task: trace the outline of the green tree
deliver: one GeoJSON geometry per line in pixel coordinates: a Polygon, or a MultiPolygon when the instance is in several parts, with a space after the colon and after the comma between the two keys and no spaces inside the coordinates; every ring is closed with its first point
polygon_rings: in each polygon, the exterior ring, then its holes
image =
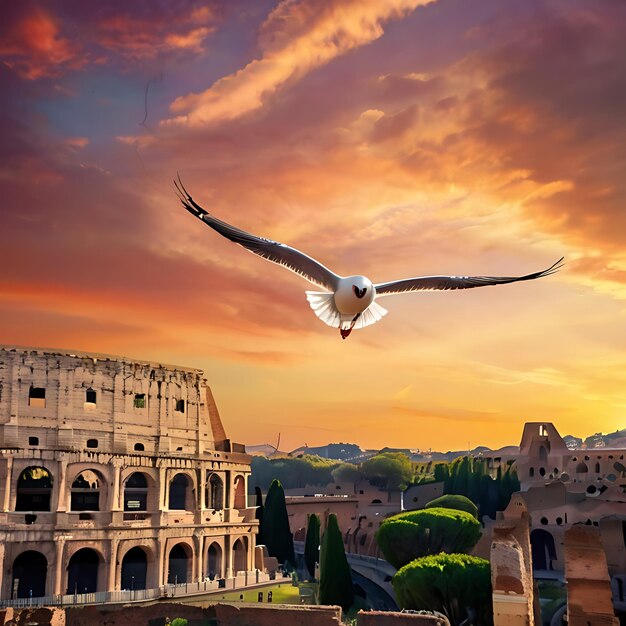
{"type": "Polygon", "coordinates": [[[328,524],[323,535],[321,548],[320,561],[319,599],[321,604],[341,606],[344,611],[348,610],[354,602],[352,579],[349,565],[345,553],[344,545],[335,514],[329,514],[328,524]]]}
{"type": "Polygon", "coordinates": [[[356,484],[363,478],[363,474],[357,465],[349,463],[342,463],[333,469],[331,473],[332,477],[335,482],[349,482],[353,484],[354,489],[356,489],[356,484]]]}
{"type": "Polygon", "coordinates": [[[415,511],[410,511],[393,516],[383,521],[375,536],[377,542],[387,561],[395,567],[400,568],[416,558],[441,552],[469,552],[480,538],[480,524],[474,516],[464,511],[444,508],[431,508],[415,511]]]}
{"type": "Polygon", "coordinates": [[[250,484],[266,485],[275,479],[280,481],[284,488],[300,488],[310,485],[326,485],[332,481],[331,471],[339,465],[340,461],[308,455],[296,458],[287,458],[267,459],[263,457],[253,457],[251,464],[252,473],[250,480],[250,484]]]}
{"type": "Polygon", "coordinates": [[[377,455],[366,461],[361,465],[361,470],[366,478],[374,485],[390,491],[399,489],[404,490],[411,483],[414,473],[412,464],[409,458],[403,453],[386,453],[377,455]]]}
{"type": "Polygon", "coordinates": [[[263,536],[270,556],[275,556],[280,563],[295,565],[293,540],[286,507],[284,491],[280,481],[273,480],[266,496],[263,517],[263,536]]]}
{"type": "Polygon", "coordinates": [[[452,493],[464,495],[468,494],[469,481],[470,467],[469,458],[466,456],[455,460],[453,463],[454,475],[454,480],[452,488],[452,493]]]}
{"type": "Polygon", "coordinates": [[[320,532],[320,520],[318,516],[312,513],[309,517],[307,526],[304,555],[306,566],[312,578],[315,578],[315,564],[319,562],[320,532]]]}
{"type": "Polygon", "coordinates": [[[256,506],[255,517],[259,522],[258,532],[256,541],[257,545],[264,545],[263,530],[263,514],[264,510],[262,493],[260,487],[256,485],[255,489],[256,499],[256,506]]]}
{"type": "Polygon", "coordinates": [[[450,494],[446,494],[427,503],[425,507],[426,509],[433,508],[441,508],[454,509],[468,512],[478,520],[478,508],[470,499],[462,495],[450,494]]]}
{"type": "Polygon", "coordinates": [[[493,615],[489,561],[463,554],[440,554],[419,558],[401,568],[391,580],[400,606],[406,609],[439,611],[447,616],[453,626],[457,626],[469,618],[472,624],[483,626],[491,626],[493,615]]]}
{"type": "Polygon", "coordinates": [[[446,484],[449,479],[449,468],[447,463],[439,463],[434,466],[434,480],[437,482],[444,482],[444,489],[446,484]]]}

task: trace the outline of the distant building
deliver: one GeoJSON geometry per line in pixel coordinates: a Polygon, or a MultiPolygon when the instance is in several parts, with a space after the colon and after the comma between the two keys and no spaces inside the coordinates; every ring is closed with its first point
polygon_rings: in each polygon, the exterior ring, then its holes
{"type": "Polygon", "coordinates": [[[534,422],[525,425],[520,446],[520,455],[517,461],[517,471],[521,486],[520,496],[528,510],[533,569],[536,577],[553,578],[566,570],[565,538],[567,530],[577,525],[582,525],[597,529],[604,549],[616,608],[626,612],[626,449],[605,447],[592,449],[572,450],[568,448],[552,423],[534,422]]]}
{"type": "Polygon", "coordinates": [[[168,583],[194,582],[234,576],[235,572],[252,570],[256,530],[255,509],[247,506],[247,483],[251,463],[242,446],[228,441],[210,390],[200,370],[101,355],[0,346],[0,600],[90,592],[157,588],[168,583]]]}
{"type": "Polygon", "coordinates": [[[307,446],[303,446],[292,451],[289,455],[295,457],[306,455],[314,455],[319,457],[344,461],[348,461],[362,456],[363,452],[359,446],[355,444],[343,443],[332,443],[323,446],[311,447],[307,446]]]}

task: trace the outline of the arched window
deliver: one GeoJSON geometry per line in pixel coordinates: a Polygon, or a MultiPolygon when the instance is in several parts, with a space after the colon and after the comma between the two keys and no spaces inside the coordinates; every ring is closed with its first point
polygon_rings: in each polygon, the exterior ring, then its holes
{"type": "Polygon", "coordinates": [[[234,508],[238,509],[242,509],[246,508],[245,480],[243,476],[237,476],[235,480],[234,486],[235,490],[234,508]]]}
{"type": "Polygon", "coordinates": [[[11,588],[14,590],[17,584],[17,598],[42,597],[46,596],[46,580],[48,565],[46,557],[41,552],[29,550],[21,553],[15,560],[13,564],[13,582],[11,588]]]}
{"type": "Polygon", "coordinates": [[[134,590],[146,588],[147,570],[147,556],[145,551],[140,547],[134,547],[125,554],[122,561],[121,580],[121,586],[122,590],[134,590]]]}
{"type": "Polygon", "coordinates": [[[91,593],[97,591],[98,575],[98,571],[100,560],[98,553],[89,548],[81,548],[70,559],[67,567],[68,573],[68,579],[67,594],[81,593],[91,593]]]}
{"type": "Polygon", "coordinates": [[[214,542],[209,546],[208,552],[207,577],[211,580],[222,577],[222,551],[221,547],[218,543],[214,542]]]}
{"type": "Polygon", "coordinates": [[[206,500],[207,507],[214,510],[221,510],[224,508],[223,499],[224,501],[223,492],[223,482],[217,474],[211,474],[208,483],[208,492],[206,500]]]}
{"type": "Polygon", "coordinates": [[[170,551],[168,562],[168,584],[179,584],[188,582],[190,566],[191,564],[191,556],[189,548],[186,544],[178,543],[170,551]]]}
{"type": "Polygon", "coordinates": [[[188,502],[187,494],[189,483],[189,479],[185,474],[179,473],[173,479],[170,484],[169,497],[169,503],[168,508],[171,510],[186,510],[187,500],[188,502]]]}
{"type": "Polygon", "coordinates": [[[237,572],[247,571],[247,548],[247,541],[245,537],[241,537],[233,544],[233,567],[236,573],[237,572]]]}
{"type": "Polygon", "coordinates": [[[86,470],[78,475],[72,484],[71,489],[71,511],[100,511],[99,507],[100,487],[101,487],[100,478],[94,471],[86,470]]]}
{"type": "Polygon", "coordinates": [[[145,475],[140,472],[134,472],[126,481],[124,491],[124,511],[147,511],[147,506],[148,485],[145,475]]]}
{"type": "Polygon", "coordinates": [[[48,470],[42,467],[37,466],[33,466],[25,469],[20,475],[17,482],[16,499],[15,511],[50,511],[50,499],[52,491],[52,477],[48,470]]]}
{"type": "Polygon", "coordinates": [[[89,448],[98,448],[98,440],[96,439],[88,439],[86,443],[86,447],[89,448]]]}
{"type": "Polygon", "coordinates": [[[139,442],[134,444],[134,450],[137,451],[145,451],[145,447],[143,443],[139,443],[139,442]]]}
{"type": "Polygon", "coordinates": [[[587,464],[582,461],[576,466],[576,473],[579,474],[585,474],[589,471],[587,467],[587,464]]]}
{"type": "Polygon", "coordinates": [[[543,529],[534,529],[530,535],[532,554],[532,562],[534,570],[553,570],[553,562],[556,558],[556,551],[554,538],[549,532],[543,529]]]}

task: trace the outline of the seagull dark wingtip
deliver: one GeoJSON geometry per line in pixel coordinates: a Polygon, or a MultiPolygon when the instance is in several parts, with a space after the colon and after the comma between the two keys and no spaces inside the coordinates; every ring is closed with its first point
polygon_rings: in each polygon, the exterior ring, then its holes
{"type": "Polygon", "coordinates": [[[177,194],[184,208],[192,214],[202,220],[204,215],[208,214],[208,212],[198,205],[187,191],[183,184],[179,174],[177,171],[177,179],[173,179],[177,194]]]}

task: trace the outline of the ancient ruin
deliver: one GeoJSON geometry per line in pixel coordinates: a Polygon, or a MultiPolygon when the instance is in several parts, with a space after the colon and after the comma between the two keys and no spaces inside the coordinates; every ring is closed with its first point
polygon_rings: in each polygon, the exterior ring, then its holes
{"type": "Polygon", "coordinates": [[[254,570],[254,554],[257,525],[253,509],[247,506],[247,483],[251,463],[243,446],[227,439],[215,402],[201,370],[96,354],[4,346],[0,352],[0,600],[103,592],[157,590],[162,586],[232,579],[234,584],[254,570]]]}

